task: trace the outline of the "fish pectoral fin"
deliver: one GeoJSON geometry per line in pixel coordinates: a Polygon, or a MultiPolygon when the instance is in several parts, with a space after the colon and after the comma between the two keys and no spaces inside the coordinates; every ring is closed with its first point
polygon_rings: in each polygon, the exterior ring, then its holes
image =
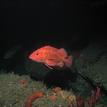
{"type": "Polygon", "coordinates": [[[62,68],[63,66],[64,68],[64,62],[60,62],[56,65],[62,68]]]}
{"type": "Polygon", "coordinates": [[[50,66],[54,66],[58,63],[54,61],[56,60],[51,59],[48,59],[44,62],[48,65],[50,66]]]}
{"type": "Polygon", "coordinates": [[[56,66],[56,62],[52,59],[47,59],[46,61],[45,59],[45,64],[48,68],[53,69],[52,67],[56,66]]]}
{"type": "Polygon", "coordinates": [[[55,67],[62,67],[60,68],[64,67],[64,62],[62,61],[58,62],[58,61],[51,59],[53,60],[49,59],[45,61],[45,65],[49,67],[49,68],[52,67],[50,68],[55,67]]]}

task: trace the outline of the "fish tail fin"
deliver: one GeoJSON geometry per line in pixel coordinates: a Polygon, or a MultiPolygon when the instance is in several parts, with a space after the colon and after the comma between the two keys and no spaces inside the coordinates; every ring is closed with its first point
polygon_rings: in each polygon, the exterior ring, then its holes
{"type": "Polygon", "coordinates": [[[70,56],[66,59],[65,60],[65,64],[67,67],[71,67],[71,66],[73,62],[72,63],[73,59],[72,56],[70,56]]]}

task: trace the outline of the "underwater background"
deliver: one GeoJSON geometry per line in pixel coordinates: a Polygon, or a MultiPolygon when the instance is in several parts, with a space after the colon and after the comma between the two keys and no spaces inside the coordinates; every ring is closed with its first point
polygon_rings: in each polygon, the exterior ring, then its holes
{"type": "Polygon", "coordinates": [[[35,1],[33,0],[29,1],[19,0],[13,1],[5,0],[0,3],[1,12],[0,17],[1,15],[0,26],[1,26],[0,33],[0,107],[107,107],[107,36],[107,19],[106,12],[107,6],[107,1],[93,0],[95,1],[90,0],[86,1],[82,0],[76,0],[69,2],[62,0],[43,0],[35,1]],[[70,69],[58,70],[52,70],[45,66],[41,63],[36,62],[29,59],[29,55],[34,51],[46,45],[49,45],[59,49],[60,48],[64,48],[73,58],[73,64],[70,69]],[[95,100],[95,97],[93,100],[93,92],[94,90],[97,94],[98,101],[95,100]],[[37,95],[42,97],[35,99],[37,98],[32,99],[37,95]],[[98,92],[97,87],[101,90],[98,92]],[[38,94],[34,92],[41,92],[38,94]]]}

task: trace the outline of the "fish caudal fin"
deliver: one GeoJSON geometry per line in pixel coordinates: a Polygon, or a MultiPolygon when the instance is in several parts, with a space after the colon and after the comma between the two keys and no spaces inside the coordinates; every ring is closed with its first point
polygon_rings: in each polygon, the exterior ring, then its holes
{"type": "Polygon", "coordinates": [[[71,66],[73,62],[72,63],[73,59],[72,56],[70,56],[66,59],[65,60],[65,64],[67,67],[71,67],[71,66]]]}

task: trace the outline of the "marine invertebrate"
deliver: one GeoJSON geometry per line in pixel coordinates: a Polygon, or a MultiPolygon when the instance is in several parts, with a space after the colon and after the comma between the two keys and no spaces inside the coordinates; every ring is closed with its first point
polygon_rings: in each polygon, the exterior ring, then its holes
{"type": "Polygon", "coordinates": [[[56,87],[51,90],[56,93],[57,93],[61,91],[62,89],[60,87],[56,87]]]}
{"type": "MultiPolygon", "coordinates": [[[[85,105],[87,102],[88,106],[89,107],[95,107],[96,103],[100,100],[101,96],[101,91],[99,87],[96,87],[96,88],[95,92],[93,89],[91,92],[91,96],[87,99],[89,100],[85,100],[80,96],[76,96],[76,104],[75,106],[72,102],[71,104],[71,106],[69,107],[87,107],[85,105]]],[[[73,102],[75,101],[71,101],[73,102]]]]}
{"type": "MultiPolygon", "coordinates": [[[[95,91],[92,90],[91,92],[91,96],[86,100],[85,100],[80,96],[76,96],[67,92],[63,90],[59,87],[56,87],[52,89],[52,95],[47,96],[46,98],[50,97],[48,98],[52,101],[56,101],[58,97],[60,97],[68,102],[69,107],[85,107],[85,104],[88,104],[88,107],[95,107],[96,103],[98,102],[101,97],[101,92],[99,86],[98,88],[97,86],[95,91]]],[[[30,96],[28,97],[25,103],[25,107],[32,107],[32,102],[37,99],[40,98],[44,97],[46,95],[42,92],[35,92],[30,96]]]]}
{"type": "Polygon", "coordinates": [[[25,107],[32,107],[32,102],[35,100],[44,96],[44,93],[42,92],[35,92],[30,96],[28,97],[25,103],[25,107]]]}
{"type": "Polygon", "coordinates": [[[70,107],[77,107],[77,105],[76,96],[74,95],[69,95],[67,98],[68,103],[72,106],[70,107]]]}
{"type": "Polygon", "coordinates": [[[63,99],[67,101],[70,106],[72,105],[72,107],[76,107],[76,96],[72,93],[66,92],[68,91],[63,90],[59,87],[56,87],[51,90],[53,91],[55,96],[59,96],[63,99]]]}
{"type": "Polygon", "coordinates": [[[50,97],[51,101],[56,101],[57,97],[56,95],[51,95],[50,97]]]}
{"type": "Polygon", "coordinates": [[[52,89],[53,94],[56,95],[60,95],[64,100],[65,98],[64,91],[59,87],[56,87],[52,89]]]}
{"type": "Polygon", "coordinates": [[[22,87],[26,87],[28,84],[28,80],[23,79],[19,81],[19,83],[22,87]]]}

